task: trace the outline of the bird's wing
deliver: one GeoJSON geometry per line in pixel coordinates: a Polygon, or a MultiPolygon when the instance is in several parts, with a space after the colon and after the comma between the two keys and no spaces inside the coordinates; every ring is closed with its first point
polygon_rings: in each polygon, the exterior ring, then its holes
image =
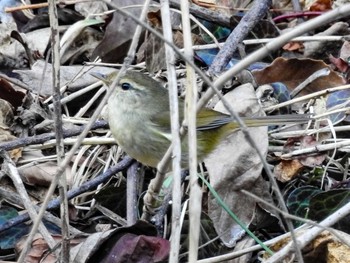
{"type": "Polygon", "coordinates": [[[170,116],[170,112],[168,111],[164,111],[166,112],[161,112],[151,118],[152,127],[153,129],[152,130],[165,137],[169,140],[171,140],[171,129],[170,116]]]}
{"type": "Polygon", "coordinates": [[[218,128],[230,122],[232,122],[232,117],[223,113],[217,112],[210,109],[202,109],[197,116],[197,130],[200,131],[213,129],[218,128]]]}
{"type": "MultiPolygon", "coordinates": [[[[230,122],[232,122],[232,118],[228,115],[208,109],[202,109],[197,116],[197,130],[200,131],[208,130],[218,128],[230,122]]],[[[170,114],[167,110],[166,112],[159,113],[151,119],[151,120],[155,127],[154,128],[159,130],[163,134],[171,134],[170,118],[170,114]]],[[[183,119],[182,114],[180,114],[180,123],[183,119]]]]}

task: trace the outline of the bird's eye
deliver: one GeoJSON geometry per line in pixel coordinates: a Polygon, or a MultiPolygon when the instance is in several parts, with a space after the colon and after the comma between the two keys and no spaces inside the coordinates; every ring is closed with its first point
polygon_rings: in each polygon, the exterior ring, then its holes
{"type": "Polygon", "coordinates": [[[133,87],[131,85],[130,83],[122,83],[121,86],[122,90],[128,90],[133,87]]]}

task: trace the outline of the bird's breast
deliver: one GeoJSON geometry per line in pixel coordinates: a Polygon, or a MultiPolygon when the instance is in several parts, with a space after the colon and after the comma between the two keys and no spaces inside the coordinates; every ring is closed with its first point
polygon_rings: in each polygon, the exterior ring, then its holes
{"type": "Polygon", "coordinates": [[[144,164],[149,166],[156,167],[158,163],[169,146],[170,142],[167,138],[158,134],[151,128],[153,125],[147,115],[143,114],[138,114],[138,110],[123,110],[117,109],[113,106],[108,108],[108,119],[111,132],[117,143],[127,154],[144,164]]]}

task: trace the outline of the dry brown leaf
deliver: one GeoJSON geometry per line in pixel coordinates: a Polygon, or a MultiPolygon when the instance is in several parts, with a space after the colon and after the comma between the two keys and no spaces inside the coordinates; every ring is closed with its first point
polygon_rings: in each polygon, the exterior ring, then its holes
{"type": "Polygon", "coordinates": [[[291,51],[295,51],[303,49],[304,46],[303,46],[302,42],[292,42],[294,41],[290,42],[286,44],[281,48],[284,50],[291,51]]]}
{"type": "Polygon", "coordinates": [[[51,183],[57,170],[57,163],[48,161],[43,163],[33,165],[29,167],[26,167],[20,170],[20,173],[23,179],[24,183],[29,184],[27,185],[32,185],[49,186],[51,183]]]}
{"type": "MultiPolygon", "coordinates": [[[[285,84],[288,88],[291,91],[315,72],[321,69],[330,67],[321,60],[303,59],[287,59],[279,57],[273,61],[270,65],[261,70],[257,70],[252,72],[253,75],[257,81],[258,85],[269,84],[275,82],[281,82],[285,84]]],[[[337,73],[330,69],[330,74],[327,76],[321,77],[317,79],[307,86],[300,94],[306,94],[322,90],[327,88],[336,87],[344,84],[345,80],[339,75],[337,73]]]]}
{"type": "MultiPolygon", "coordinates": [[[[53,178],[57,171],[58,167],[56,161],[46,161],[44,162],[36,163],[31,166],[27,166],[24,168],[20,168],[19,172],[22,178],[25,183],[30,185],[47,186],[51,184],[53,178]]],[[[35,159],[40,160],[40,158],[44,157],[41,151],[31,151],[24,154],[22,159],[23,161],[27,160],[31,160],[35,159]]],[[[66,174],[67,180],[68,185],[71,185],[72,176],[71,173],[71,168],[69,165],[66,170],[66,174]]]]}
{"type": "MultiPolygon", "coordinates": [[[[0,78],[0,98],[6,101],[11,104],[13,108],[17,109],[17,107],[21,106],[25,95],[24,93],[13,88],[13,87],[7,80],[3,79],[0,78]]],[[[4,107],[2,104],[1,107],[4,111],[4,107]]],[[[8,111],[12,110],[11,108],[10,110],[6,110],[8,111]]],[[[6,113],[5,117],[7,115],[6,113]]],[[[13,112],[12,115],[13,117],[13,112]]]]}
{"type": "MultiPolygon", "coordinates": [[[[92,60],[100,56],[103,62],[113,62],[115,63],[123,61],[127,54],[128,50],[130,44],[137,25],[132,19],[117,13],[114,13],[112,19],[108,25],[107,25],[105,34],[102,40],[99,44],[94,51],[92,56],[92,60]]],[[[142,6],[141,5],[145,2],[142,0],[119,0],[115,3],[121,8],[127,6],[134,6],[133,8],[129,8],[126,10],[134,15],[134,16],[139,17],[141,10],[142,6]]]]}
{"type": "MultiPolygon", "coordinates": [[[[115,244],[119,242],[117,241],[126,234],[131,233],[139,236],[144,235],[151,237],[155,237],[156,233],[155,227],[151,225],[144,221],[137,221],[134,225],[128,226],[102,232],[93,233],[83,242],[71,249],[71,261],[76,263],[97,262],[113,262],[107,260],[107,256],[112,250],[115,244]]],[[[156,245],[152,248],[141,244],[141,247],[148,249],[151,256],[157,250],[162,247],[156,245]]],[[[140,254],[135,253],[135,256],[137,259],[140,254]]],[[[134,245],[130,245],[130,249],[132,249],[134,245]]],[[[117,258],[115,262],[121,258],[117,258]]],[[[166,253],[166,250],[161,252],[166,253]]],[[[153,261],[146,261],[149,262],[155,262],[153,261]]],[[[135,262],[141,262],[140,260],[135,262]]],[[[125,243],[125,245],[129,243],[125,243]]]]}
{"type": "Polygon", "coordinates": [[[154,12],[149,12],[147,15],[148,22],[152,25],[152,27],[159,29],[162,27],[161,15],[160,10],[158,10],[154,12]]]}
{"type": "MultiPolygon", "coordinates": [[[[277,180],[283,182],[287,182],[291,180],[297,176],[300,172],[304,166],[311,167],[322,164],[326,157],[326,154],[322,153],[318,153],[311,155],[301,155],[290,160],[282,160],[279,164],[274,167],[274,174],[277,180]]],[[[314,136],[302,136],[300,137],[292,137],[288,139],[283,148],[283,152],[286,153],[294,151],[296,149],[296,145],[299,145],[300,149],[302,149],[318,145],[319,143],[314,136]]]]}
{"type": "MultiPolygon", "coordinates": [[[[350,248],[345,244],[341,242],[338,238],[328,231],[323,231],[308,245],[302,250],[303,256],[305,262],[314,262],[337,263],[345,263],[349,262],[350,254],[350,248]]],[[[290,238],[288,237],[276,243],[270,247],[273,251],[277,252],[290,242],[290,238]]],[[[333,229],[337,234],[337,236],[341,236],[343,240],[349,241],[350,237],[347,233],[337,230],[333,229]]],[[[263,258],[267,258],[267,253],[265,253],[263,258]]],[[[300,231],[299,234],[297,232],[297,236],[300,235],[300,231]]],[[[302,232],[305,233],[305,231],[302,232]]]]}
{"type": "Polygon", "coordinates": [[[274,172],[276,179],[282,182],[286,182],[291,180],[296,176],[298,175],[300,170],[304,167],[299,160],[295,159],[293,160],[282,160],[279,164],[274,167],[274,172]]]}
{"type": "Polygon", "coordinates": [[[347,72],[349,69],[349,64],[341,58],[339,58],[341,57],[337,58],[332,55],[329,55],[329,59],[330,61],[337,69],[338,70],[343,73],[347,72]]]}
{"type": "Polygon", "coordinates": [[[339,242],[332,242],[327,245],[328,252],[327,257],[327,262],[330,263],[345,263],[349,262],[350,254],[350,248],[344,244],[343,244],[339,242]]]}
{"type": "MultiPolygon", "coordinates": [[[[0,100],[0,142],[4,142],[9,141],[16,139],[16,137],[10,132],[9,125],[12,125],[14,118],[13,110],[9,102],[5,100],[1,99],[0,100]]],[[[22,153],[22,148],[18,148],[10,151],[9,152],[11,159],[15,161],[15,162],[21,157],[22,153]]]]}
{"type": "MultiPolygon", "coordinates": [[[[241,131],[236,131],[223,141],[205,160],[205,164],[209,173],[211,185],[218,193],[223,200],[241,220],[244,224],[249,225],[254,217],[256,201],[242,194],[239,190],[244,189],[253,193],[264,199],[269,199],[268,188],[265,181],[261,177],[262,166],[261,161],[256,152],[247,141],[245,137],[241,131]]],[[[218,204],[214,197],[210,195],[209,206],[209,215],[217,232],[226,246],[230,247],[234,246],[236,241],[245,233],[218,204]]],[[[253,115],[258,116],[263,114],[254,92],[253,86],[249,84],[245,84],[235,89],[231,92],[225,95],[231,106],[241,115],[246,116],[253,115]]],[[[248,128],[250,134],[262,153],[266,155],[268,144],[267,127],[248,128]]],[[[214,108],[219,111],[224,111],[221,103],[214,108]]]]}
{"type": "MultiPolygon", "coordinates": [[[[326,154],[324,153],[320,153],[316,154],[308,156],[303,156],[299,158],[300,162],[304,165],[306,166],[313,167],[316,165],[321,165],[326,158],[326,154]]],[[[312,146],[316,146],[320,144],[316,139],[314,136],[303,136],[301,139],[300,144],[300,148],[302,149],[312,147],[312,146]]]]}
{"type": "Polygon", "coordinates": [[[309,10],[312,11],[322,11],[331,10],[332,8],[332,0],[317,0],[310,6],[309,10]]]}
{"type": "MultiPolygon", "coordinates": [[[[53,263],[58,261],[53,253],[47,253],[49,250],[48,244],[46,242],[42,237],[41,234],[36,234],[33,239],[30,251],[28,252],[26,257],[25,260],[26,263],[36,263],[40,262],[45,263],[53,263]]],[[[22,251],[23,248],[26,241],[26,237],[25,237],[21,239],[21,240],[16,246],[15,248],[18,254],[22,251]]],[[[70,238],[70,246],[73,247],[82,242],[85,238],[74,237],[76,238],[70,238]]],[[[60,235],[52,235],[52,236],[56,242],[62,242],[62,239],[60,235]]]]}

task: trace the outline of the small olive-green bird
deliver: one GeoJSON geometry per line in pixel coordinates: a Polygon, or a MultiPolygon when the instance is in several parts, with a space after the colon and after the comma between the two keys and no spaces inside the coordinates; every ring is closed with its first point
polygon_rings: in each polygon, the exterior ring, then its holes
{"type": "MultiPolygon", "coordinates": [[[[108,120],[111,131],[117,143],[129,155],[145,165],[156,167],[171,144],[171,129],[168,91],[158,82],[150,77],[139,72],[132,71],[128,71],[121,79],[114,93],[110,97],[108,101],[108,120]]],[[[219,143],[224,138],[239,128],[239,124],[232,120],[231,116],[210,109],[204,108],[197,115],[197,147],[198,160],[203,160],[219,143]]],[[[298,115],[271,116],[252,118],[242,118],[244,122],[248,127],[285,124],[288,123],[306,122],[307,117],[298,115]]],[[[182,141],[182,167],[188,167],[188,140],[185,136],[182,141]]],[[[92,75],[101,80],[108,86],[112,83],[118,72],[113,72],[108,75],[104,75],[97,73],[92,73],[92,75]]],[[[183,119],[184,101],[179,99],[179,109],[180,123],[183,119]]]]}

